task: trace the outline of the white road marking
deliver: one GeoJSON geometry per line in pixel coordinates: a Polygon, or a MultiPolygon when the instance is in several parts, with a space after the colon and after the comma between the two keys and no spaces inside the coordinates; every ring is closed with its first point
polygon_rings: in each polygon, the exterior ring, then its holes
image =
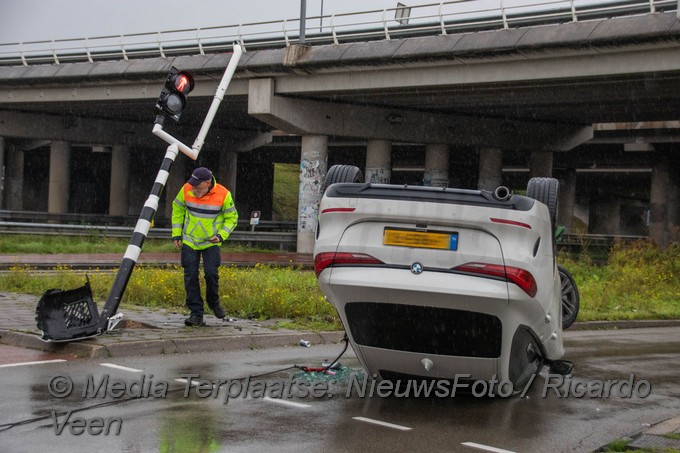
{"type": "Polygon", "coordinates": [[[311,405],[300,403],[295,402],[281,399],[273,398],[266,396],[262,398],[262,399],[266,401],[272,402],[293,407],[302,408],[307,408],[311,407],[311,405]]]}
{"type": "Polygon", "coordinates": [[[412,428],[400,425],[390,423],[372,419],[364,417],[351,417],[356,420],[374,424],[399,430],[406,431],[412,430],[412,428]]]}
{"type": "Polygon", "coordinates": [[[463,442],[462,445],[481,450],[496,453],[514,453],[513,451],[487,446],[485,445],[472,442],[463,442]]]}
{"type": "Polygon", "coordinates": [[[9,364],[0,365],[0,368],[8,367],[12,367],[28,365],[44,364],[49,363],[65,362],[67,360],[63,359],[52,359],[54,360],[36,361],[19,363],[9,364]]]}
{"type": "Polygon", "coordinates": [[[106,367],[112,368],[125,371],[134,372],[143,372],[143,370],[121,366],[119,365],[108,363],[102,363],[99,365],[106,367]]]}

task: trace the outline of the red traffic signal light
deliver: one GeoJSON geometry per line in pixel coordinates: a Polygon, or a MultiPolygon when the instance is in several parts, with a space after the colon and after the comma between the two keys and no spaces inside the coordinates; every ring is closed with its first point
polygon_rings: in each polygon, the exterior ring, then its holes
{"type": "Polygon", "coordinates": [[[176,91],[180,92],[186,95],[192,91],[194,86],[194,82],[192,77],[190,73],[181,71],[171,77],[171,81],[176,91]]]}
{"type": "Polygon", "coordinates": [[[180,71],[174,67],[172,67],[166,78],[165,85],[160,95],[156,104],[156,109],[173,120],[178,121],[181,114],[187,106],[186,97],[194,88],[194,83],[192,75],[188,72],[184,71],[180,71]]]}

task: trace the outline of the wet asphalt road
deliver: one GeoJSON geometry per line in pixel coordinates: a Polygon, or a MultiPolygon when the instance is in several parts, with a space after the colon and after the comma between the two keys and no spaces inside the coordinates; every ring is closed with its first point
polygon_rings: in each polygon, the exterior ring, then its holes
{"type": "MultiPolygon", "coordinates": [[[[345,367],[336,376],[324,376],[314,389],[308,375],[295,369],[264,376],[257,376],[295,364],[317,366],[340,353],[341,345],[285,348],[256,351],[121,358],[109,362],[65,357],[65,361],[0,368],[0,451],[31,452],[49,449],[50,453],[105,451],[242,452],[291,451],[483,451],[486,447],[518,452],[591,451],[617,438],[636,433],[648,426],[680,414],[680,330],[668,328],[609,331],[585,331],[568,333],[566,358],[576,363],[572,379],[560,387],[544,370],[523,397],[516,394],[507,398],[476,397],[459,393],[450,397],[410,398],[369,396],[370,381],[364,398],[357,395],[364,377],[351,350],[340,360],[345,367]],[[246,381],[231,381],[212,393],[219,381],[250,376],[249,394],[261,397],[264,388],[277,394],[315,392],[318,397],[277,399],[231,397],[225,405],[227,390],[237,393],[246,381]],[[149,398],[129,398],[116,392],[147,393],[149,398]],[[299,387],[283,387],[293,375],[301,379],[299,387]],[[619,391],[629,395],[629,385],[619,386],[621,380],[632,385],[633,398],[621,398],[619,391]],[[53,396],[67,390],[68,382],[74,383],[69,397],[53,396]],[[607,384],[611,385],[609,397],[597,397],[607,384]],[[104,398],[93,394],[104,389],[110,393],[104,398]],[[192,379],[199,387],[178,380],[192,379]]],[[[60,360],[29,351],[30,360],[60,360]]]]}

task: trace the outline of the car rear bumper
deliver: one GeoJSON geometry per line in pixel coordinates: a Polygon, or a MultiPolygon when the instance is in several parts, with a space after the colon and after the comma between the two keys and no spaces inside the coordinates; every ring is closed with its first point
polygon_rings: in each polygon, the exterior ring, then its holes
{"type": "Polygon", "coordinates": [[[545,313],[540,304],[528,297],[524,300],[509,299],[508,282],[493,279],[442,272],[424,272],[418,276],[405,269],[365,267],[337,267],[326,269],[319,277],[319,284],[329,300],[337,309],[359,359],[370,374],[383,377],[397,373],[439,379],[452,379],[463,376],[475,380],[490,380],[494,378],[514,381],[529,366],[538,366],[525,358],[528,341],[542,357],[556,359],[563,354],[561,336],[553,336],[551,327],[546,329],[545,313]],[[526,334],[516,338],[520,331],[526,334]]]}

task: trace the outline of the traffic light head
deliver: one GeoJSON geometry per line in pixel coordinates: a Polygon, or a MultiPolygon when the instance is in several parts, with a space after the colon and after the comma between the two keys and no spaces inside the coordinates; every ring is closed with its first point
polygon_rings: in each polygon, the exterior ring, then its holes
{"type": "Polygon", "coordinates": [[[180,71],[174,67],[172,67],[166,79],[165,85],[157,101],[156,108],[158,110],[166,116],[178,121],[181,114],[187,106],[186,96],[194,89],[194,83],[193,78],[189,72],[184,71],[180,71]]]}

